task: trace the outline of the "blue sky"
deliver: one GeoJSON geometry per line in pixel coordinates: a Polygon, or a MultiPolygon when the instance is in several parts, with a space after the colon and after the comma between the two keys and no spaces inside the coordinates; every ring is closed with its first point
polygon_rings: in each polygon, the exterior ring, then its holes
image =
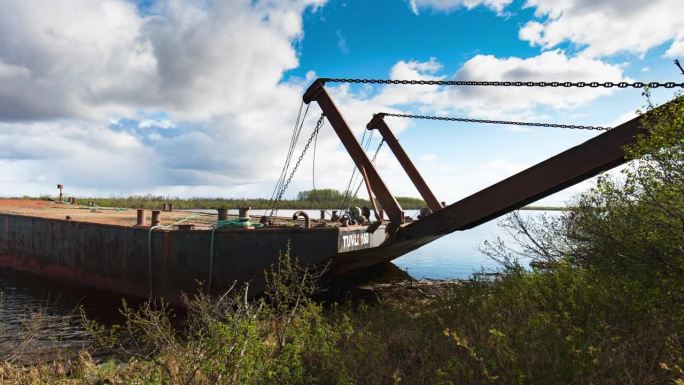
{"type": "MultiPolygon", "coordinates": [[[[149,0],[134,2],[127,0],[71,0],[58,5],[35,0],[11,0],[0,3],[0,35],[13,37],[0,39],[0,188],[3,195],[52,194],[56,183],[63,183],[72,194],[89,195],[157,194],[161,195],[245,197],[269,196],[280,169],[302,93],[315,77],[404,78],[482,80],[683,81],[672,61],[684,57],[684,22],[673,11],[681,0],[631,1],[627,4],[606,0],[376,0],[372,1],[302,0],[272,1],[149,0]]],[[[511,90],[349,86],[336,84],[328,87],[359,138],[372,113],[383,110],[469,117],[601,125],[614,125],[631,117],[644,102],[639,90],[511,90]]],[[[593,132],[542,128],[532,129],[391,119],[387,120],[440,199],[453,202],[597,134],[593,132]]],[[[316,186],[344,189],[353,166],[330,127],[323,128],[317,149],[316,186]]],[[[390,153],[383,149],[376,164],[395,194],[418,196],[390,153]]],[[[308,154],[287,196],[312,186],[312,163],[308,154]]],[[[586,183],[544,201],[559,204],[591,185],[586,183]]],[[[297,153],[319,113],[313,105],[297,153]]],[[[661,103],[674,95],[671,90],[654,90],[654,99],[661,103]]]]}
{"type": "Polygon", "coordinates": [[[495,53],[501,56],[530,56],[536,54],[538,50],[519,40],[517,36],[519,25],[530,16],[532,10],[520,10],[517,14],[502,18],[489,9],[481,6],[469,10],[462,8],[449,12],[437,12],[432,10],[416,15],[405,1],[380,0],[376,1],[333,1],[315,12],[308,12],[304,18],[304,38],[301,43],[300,67],[287,74],[303,76],[309,69],[315,69],[322,74],[345,74],[362,77],[386,77],[389,69],[399,60],[410,60],[425,61],[435,57],[445,64],[444,72],[453,73],[466,61],[476,54],[485,53],[495,53]],[[339,49],[342,38],[347,49],[339,49]]]}

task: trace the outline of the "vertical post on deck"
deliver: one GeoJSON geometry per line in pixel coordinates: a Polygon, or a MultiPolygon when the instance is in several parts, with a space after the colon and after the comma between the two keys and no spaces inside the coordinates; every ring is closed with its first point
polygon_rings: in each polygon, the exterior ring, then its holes
{"type": "Polygon", "coordinates": [[[136,226],[144,226],[145,217],[144,216],[144,209],[137,209],[136,226]]]}
{"type": "Polygon", "coordinates": [[[304,103],[308,104],[313,101],[317,102],[354,162],[361,173],[365,177],[367,185],[373,191],[369,191],[371,198],[375,195],[382,207],[387,213],[389,218],[393,224],[398,225],[404,222],[404,215],[403,210],[389,190],[365,152],[354,135],[324,87],[324,81],[318,78],[309,88],[305,93],[303,99],[304,103]]]}
{"type": "Polygon", "coordinates": [[[384,114],[375,114],[366,127],[370,130],[377,129],[395,156],[430,209],[433,213],[443,208],[443,206],[437,199],[401,145],[384,120],[384,114]]]}
{"type": "Polygon", "coordinates": [[[152,226],[158,226],[160,223],[160,210],[152,210],[151,225],[152,226]]]}

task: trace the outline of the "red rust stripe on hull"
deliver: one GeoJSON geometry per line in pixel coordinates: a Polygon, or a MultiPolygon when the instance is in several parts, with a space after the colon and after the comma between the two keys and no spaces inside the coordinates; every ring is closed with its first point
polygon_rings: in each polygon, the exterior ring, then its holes
{"type": "MultiPolygon", "coordinates": [[[[80,285],[87,286],[107,291],[143,298],[149,297],[149,288],[145,286],[130,283],[126,281],[100,275],[88,273],[69,267],[53,264],[49,264],[41,263],[35,260],[0,254],[0,267],[12,269],[37,275],[56,279],[80,285]]],[[[172,302],[177,303],[180,298],[173,298],[172,302]]]]}

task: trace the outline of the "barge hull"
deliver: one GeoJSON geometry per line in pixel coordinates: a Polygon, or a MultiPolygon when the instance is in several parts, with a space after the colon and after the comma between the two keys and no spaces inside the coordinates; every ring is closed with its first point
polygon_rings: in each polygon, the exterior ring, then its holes
{"type": "Polygon", "coordinates": [[[180,303],[181,293],[192,294],[205,289],[211,273],[212,292],[220,293],[235,282],[250,282],[251,291],[258,292],[263,288],[263,272],[277,260],[280,253],[290,248],[292,255],[297,257],[302,265],[322,265],[336,254],[357,251],[377,246],[384,241],[384,226],[369,234],[365,227],[349,228],[304,228],[298,227],[255,229],[218,229],[212,234],[212,230],[164,230],[82,222],[0,213],[0,267],[8,268],[63,280],[76,284],[139,297],[163,297],[173,303],[180,303]],[[213,239],[214,258],[209,258],[213,239]]]}

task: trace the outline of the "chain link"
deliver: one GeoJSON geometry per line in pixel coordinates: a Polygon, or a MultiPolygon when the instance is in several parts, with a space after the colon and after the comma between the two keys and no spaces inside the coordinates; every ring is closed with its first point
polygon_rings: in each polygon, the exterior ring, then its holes
{"type": "Polygon", "coordinates": [[[393,117],[428,120],[449,121],[492,124],[499,124],[523,126],[546,127],[551,127],[571,129],[607,131],[613,128],[610,127],[593,126],[583,125],[559,124],[549,123],[529,122],[511,121],[489,120],[464,118],[437,116],[415,115],[410,114],[388,113],[381,112],[374,115],[379,115],[393,117]]]}
{"type": "Polygon", "coordinates": [[[323,125],[325,116],[321,114],[311,135],[308,139],[303,149],[288,178],[284,184],[282,188],[278,194],[275,200],[274,206],[269,215],[270,218],[278,211],[280,202],[291,181],[299,166],[310,146],[312,142],[317,135],[320,129],[323,125]]]}
{"type": "MultiPolygon", "coordinates": [[[[377,157],[385,141],[386,140],[382,139],[379,144],[375,151],[375,152],[371,160],[372,163],[375,163],[377,157]]],[[[353,201],[357,196],[362,185],[363,181],[363,179],[361,179],[355,191],[355,192],[350,201],[354,202],[353,201]]]]}
{"type": "Polygon", "coordinates": [[[651,82],[647,83],[643,82],[585,82],[581,81],[577,82],[537,81],[476,81],[454,80],[404,80],[382,79],[336,78],[321,78],[320,80],[325,83],[352,83],[375,84],[425,85],[470,86],[521,87],[564,87],[568,88],[572,87],[609,88],[617,87],[618,88],[661,88],[676,88],[674,87],[684,88],[684,82],[679,83],[675,82],[651,82]]]}

